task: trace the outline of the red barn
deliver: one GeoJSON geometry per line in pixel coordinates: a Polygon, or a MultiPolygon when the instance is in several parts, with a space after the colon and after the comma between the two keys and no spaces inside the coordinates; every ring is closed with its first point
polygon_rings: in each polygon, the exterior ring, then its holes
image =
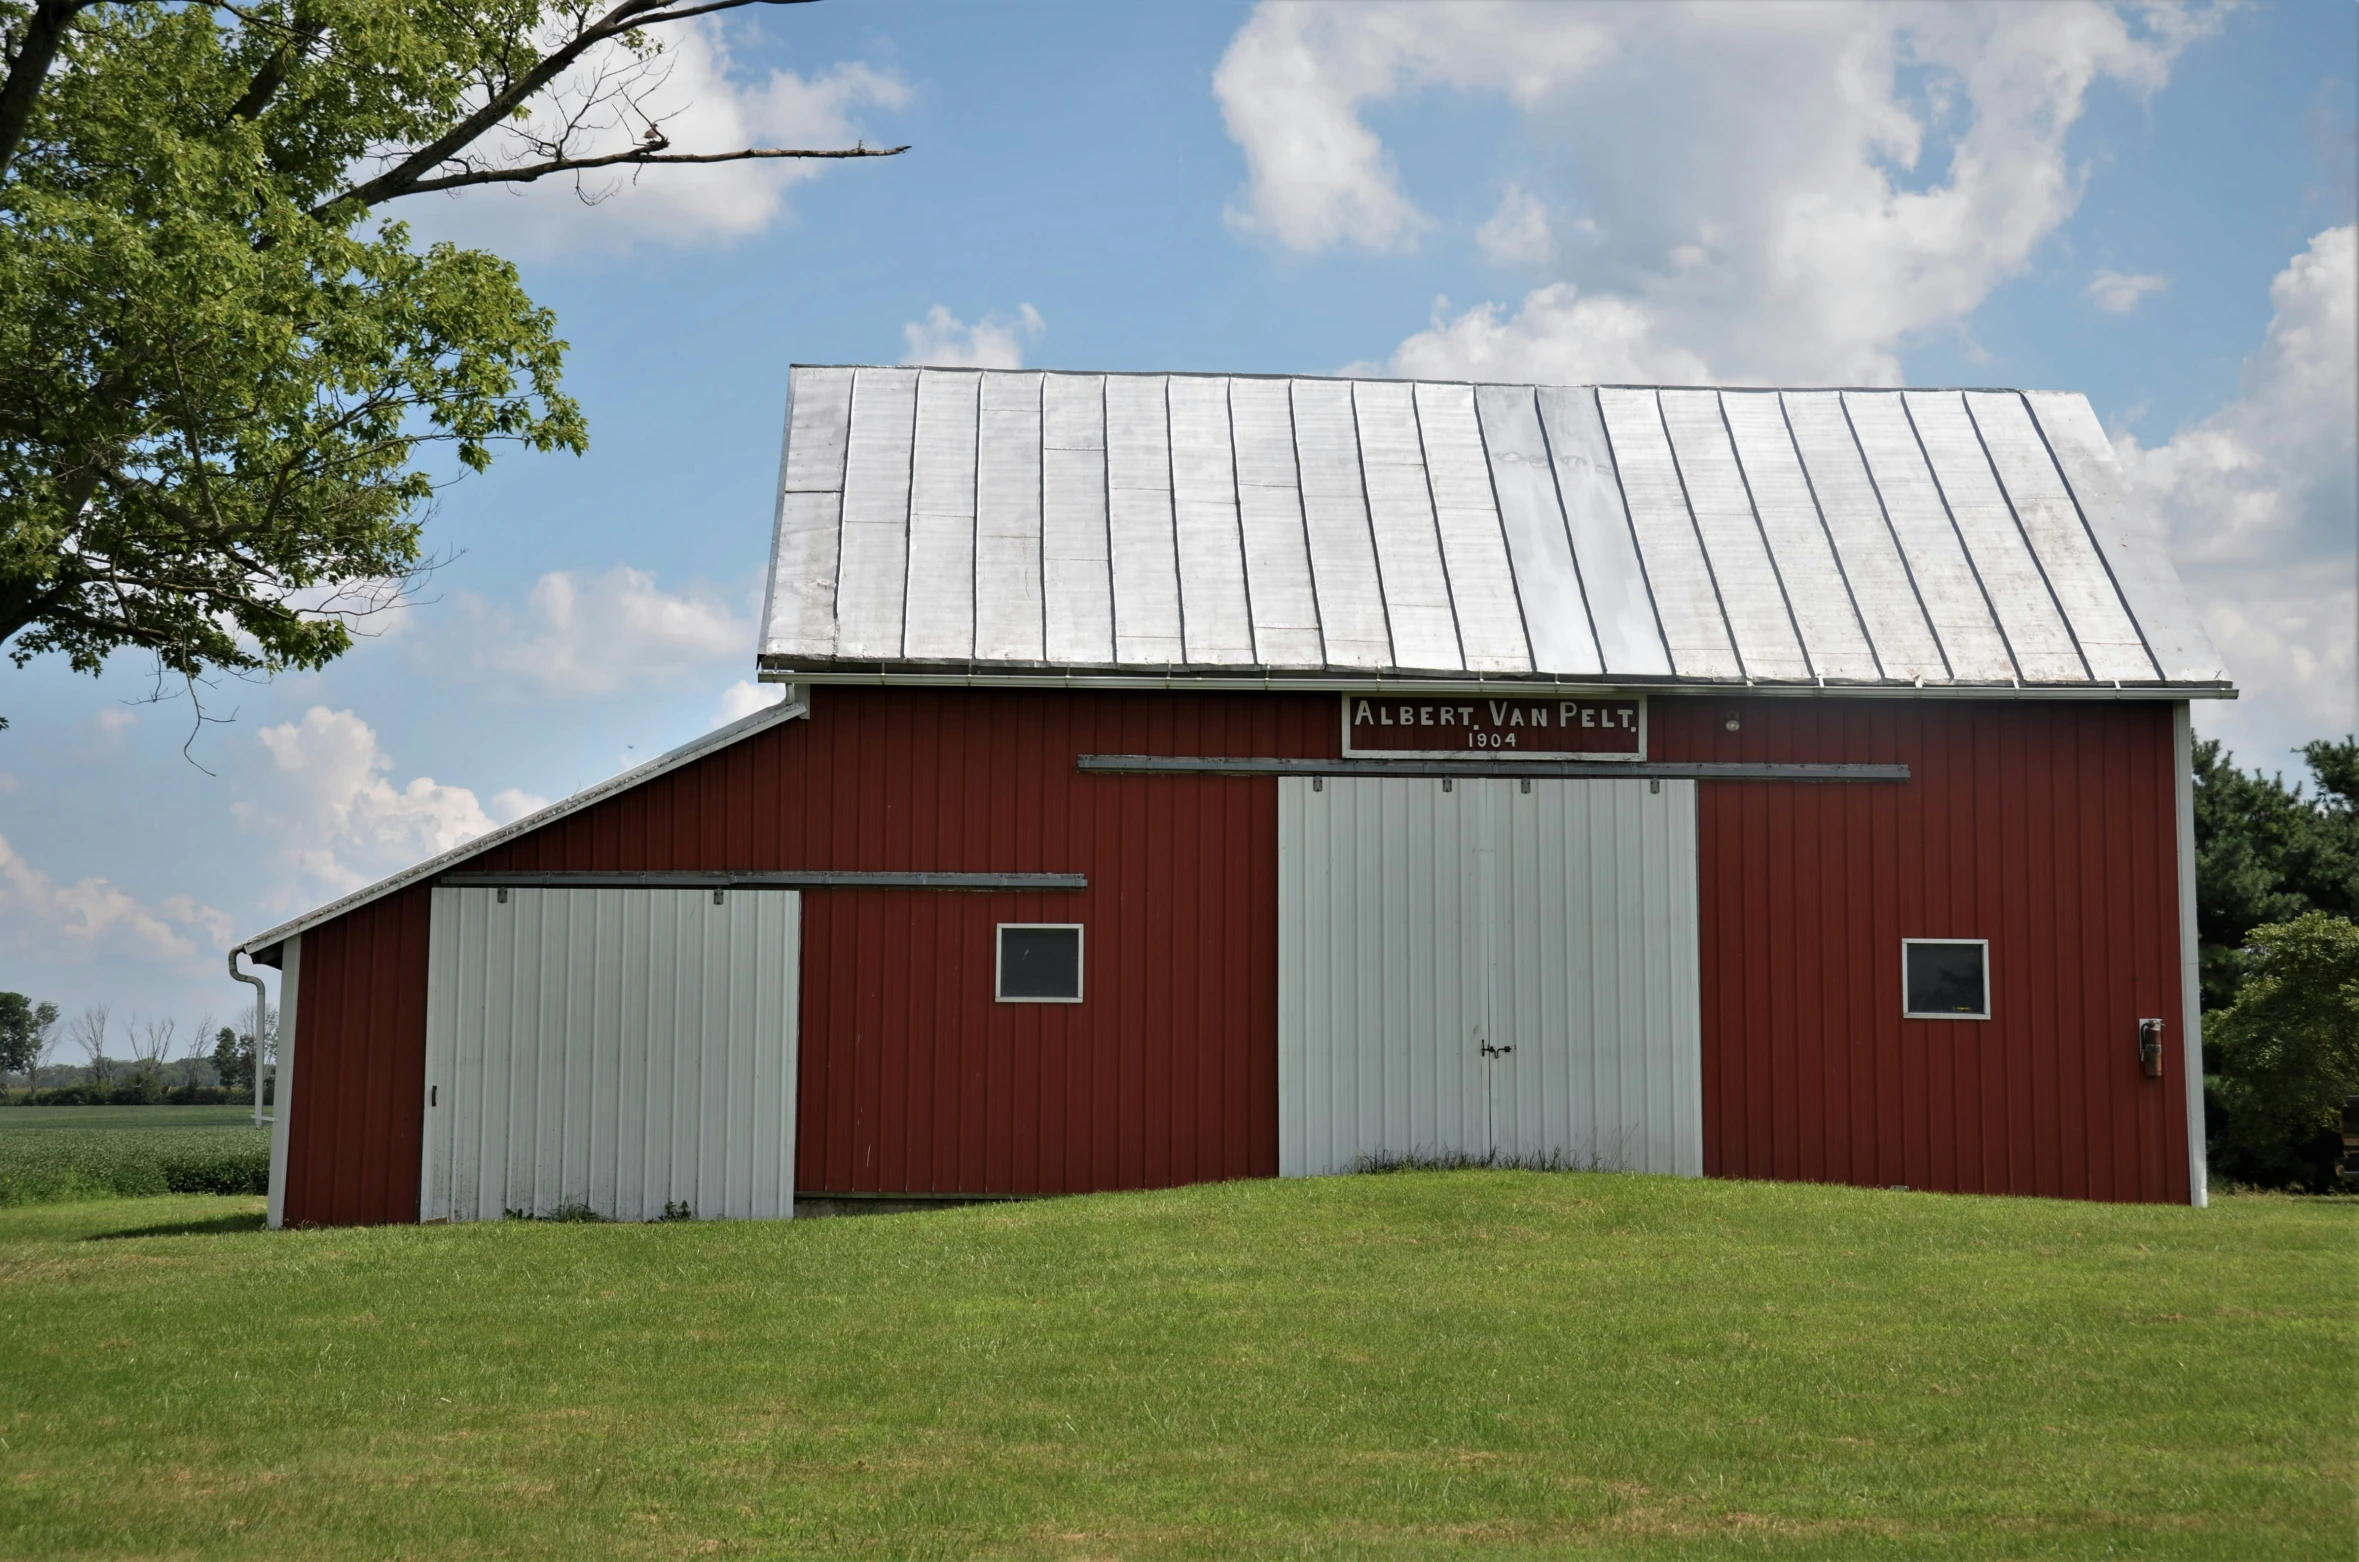
{"type": "Polygon", "coordinates": [[[1374,1161],[1429,1156],[2101,1199],[2203,1202],[2188,701],[2234,693],[2083,397],[2020,391],[1773,391],[812,367],[794,370],[759,666],[785,703],[241,945],[284,974],[274,1224],[470,1219],[581,1206],[615,1218],[789,1216],[800,1201],[974,1199],[1347,1171],[1374,1161]]]}

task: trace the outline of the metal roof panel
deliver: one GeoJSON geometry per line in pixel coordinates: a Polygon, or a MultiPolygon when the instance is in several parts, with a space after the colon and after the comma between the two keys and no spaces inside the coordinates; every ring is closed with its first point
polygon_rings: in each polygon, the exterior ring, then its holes
{"type": "Polygon", "coordinates": [[[794,369],[760,652],[769,677],[1366,685],[1368,680],[1808,686],[2230,694],[2217,656],[2083,399],[2059,393],[1470,385],[1462,382],[808,366],[794,369]]]}

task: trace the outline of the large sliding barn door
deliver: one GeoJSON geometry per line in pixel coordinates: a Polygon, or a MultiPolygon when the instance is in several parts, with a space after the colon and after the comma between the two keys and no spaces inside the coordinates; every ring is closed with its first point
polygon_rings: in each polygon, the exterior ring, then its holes
{"type": "Polygon", "coordinates": [[[1285,1176],[1347,1171],[1372,1159],[1459,1156],[1701,1174],[1701,1104],[1694,783],[1633,781],[1457,780],[1448,791],[1435,779],[1280,779],[1280,1170],[1285,1176]]]}
{"type": "Polygon", "coordinates": [[[646,1220],[683,1207],[698,1217],[781,1218],[792,1215],[800,902],[797,893],[698,890],[437,888],[433,893],[428,992],[427,1073],[421,1218],[495,1219],[512,1210],[544,1215],[579,1207],[609,1219],[646,1220]]]}

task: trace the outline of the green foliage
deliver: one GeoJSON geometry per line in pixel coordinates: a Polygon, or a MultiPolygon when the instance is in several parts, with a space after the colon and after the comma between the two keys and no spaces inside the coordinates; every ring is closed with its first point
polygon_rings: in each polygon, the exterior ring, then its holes
{"type": "Polygon", "coordinates": [[[107,1197],[143,1197],[173,1192],[231,1194],[267,1193],[269,1165],[269,1131],[245,1127],[124,1129],[109,1131],[62,1127],[0,1133],[0,1206],[107,1197]]]}
{"type": "Polygon", "coordinates": [[[39,1061],[46,1038],[58,1021],[59,1010],[54,1002],[34,1002],[21,993],[0,991],[0,1077],[13,1072],[30,1074],[39,1061]]]}
{"type": "Polygon", "coordinates": [[[0,1402],[10,1407],[3,1549],[20,1556],[1318,1558],[2235,1559],[2348,1557],[2359,1402],[2350,1393],[2359,1203],[2224,1197],[2206,1211],[1633,1176],[1482,1171],[1264,1181],[875,1217],[763,1223],[509,1224],[223,1233],[244,1209],[192,1199],[0,1212],[8,1349],[0,1351],[0,1402]]]}
{"type": "Polygon", "coordinates": [[[2326,1189],[2337,1185],[2332,1165],[2340,1149],[2340,1116],[2344,1097],[2359,1093],[2359,926],[2344,918],[2311,911],[2287,922],[2264,925],[2248,934],[2249,973],[2232,1007],[2208,1021],[2210,1042],[2220,1062],[2215,1093],[2224,1112],[2213,1146],[2213,1162],[2226,1176],[2252,1182],[2326,1189]]]}
{"type": "Polygon", "coordinates": [[[254,1081],[253,1039],[251,1032],[242,1032],[224,1025],[216,1034],[211,1060],[217,1078],[224,1088],[251,1093],[254,1081]]]}
{"type": "MultiPolygon", "coordinates": [[[[203,8],[98,5],[73,20],[0,190],[0,636],[18,662],[54,650],[90,672],[118,647],[146,648],[173,675],[320,666],[349,646],[349,591],[406,579],[423,561],[418,517],[435,484],[414,460],[422,444],[448,443],[464,465],[481,470],[498,440],[579,452],[587,436],[578,406],[558,390],[564,344],[503,259],[443,244],[415,248],[405,227],[344,196],[347,170],[374,147],[431,138],[458,121],[481,51],[531,32],[538,6],[416,7],[389,0],[305,0],[225,12],[203,8]]],[[[19,24],[31,7],[0,3],[0,20],[19,24]]]]}
{"type": "MultiPolygon", "coordinates": [[[[135,1070],[130,1079],[111,1083],[90,1079],[29,1094],[16,1104],[53,1108],[176,1105],[251,1104],[251,1086],[243,1089],[186,1084],[166,1086],[156,1079],[135,1070]]],[[[265,1083],[265,1105],[270,1101],[270,1089],[265,1083]]]]}
{"type": "Polygon", "coordinates": [[[2197,743],[2194,755],[2198,917],[2204,1010],[2226,1009],[2244,978],[2246,940],[2255,928],[2292,919],[2313,910],[2359,919],[2359,740],[2337,742],[2312,742],[2303,752],[2320,784],[2316,797],[2305,797],[2299,785],[2238,770],[2216,741],[2197,743]]]}

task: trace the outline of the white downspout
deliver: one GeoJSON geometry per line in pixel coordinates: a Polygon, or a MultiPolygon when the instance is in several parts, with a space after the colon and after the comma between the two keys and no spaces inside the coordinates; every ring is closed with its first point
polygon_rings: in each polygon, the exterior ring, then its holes
{"type": "Polygon", "coordinates": [[[250,984],[256,992],[254,1020],[254,1078],[253,1125],[258,1128],[264,1126],[263,1091],[264,1032],[267,996],[264,982],[259,976],[238,970],[239,956],[245,951],[241,948],[230,951],[227,958],[229,973],[234,980],[250,984]]]}

